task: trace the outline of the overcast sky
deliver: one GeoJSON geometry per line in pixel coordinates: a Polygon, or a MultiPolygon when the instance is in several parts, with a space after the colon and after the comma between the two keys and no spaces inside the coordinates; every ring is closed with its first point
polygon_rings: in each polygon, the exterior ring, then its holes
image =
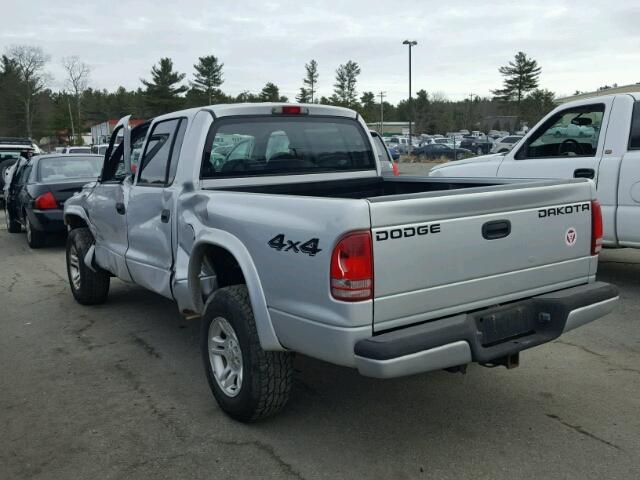
{"type": "Polygon", "coordinates": [[[59,63],[62,56],[78,55],[92,67],[91,85],[98,88],[139,87],[141,78],[148,78],[150,67],[162,57],[171,57],[177,69],[190,79],[197,57],[214,53],[224,64],[224,91],[233,95],[245,90],[257,92],[268,80],[280,86],[281,93],[293,99],[301,85],[305,62],[315,58],[320,66],[319,91],[330,96],[336,67],[350,59],[359,63],[362,69],[357,90],[386,91],[392,103],[408,96],[407,48],[400,43],[406,38],[419,41],[413,56],[413,88],[445,93],[450,99],[460,99],[470,94],[487,95],[502,82],[497,69],[521,50],[537,59],[542,69],[541,86],[560,94],[570,94],[577,90],[591,90],[605,84],[626,84],[640,82],[640,1],[567,1],[557,0],[477,1],[403,1],[351,0],[314,2],[298,1],[145,0],[110,2],[51,0],[3,1],[0,25],[0,52],[12,44],[41,45],[52,57],[47,70],[54,76],[54,88],[62,87],[64,75],[59,63]]]}

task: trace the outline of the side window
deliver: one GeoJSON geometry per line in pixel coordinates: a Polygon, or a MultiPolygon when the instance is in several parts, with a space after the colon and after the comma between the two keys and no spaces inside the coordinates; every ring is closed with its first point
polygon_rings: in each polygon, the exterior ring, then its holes
{"type": "Polygon", "coordinates": [[[560,157],[590,157],[596,155],[605,108],[604,104],[595,104],[564,110],[559,112],[545,122],[529,139],[517,153],[516,159],[560,157]]]}
{"type": "Polygon", "coordinates": [[[387,161],[392,162],[388,151],[384,143],[381,138],[377,135],[373,135],[374,140],[376,149],[379,153],[378,152],[379,161],[387,161]]]}
{"type": "Polygon", "coordinates": [[[167,182],[169,164],[173,147],[175,142],[176,131],[181,119],[174,119],[160,122],[154,125],[146,145],[139,171],[138,182],[139,185],[146,185],[165,186],[167,182]]]}
{"type": "Polygon", "coordinates": [[[640,101],[637,101],[634,106],[632,117],[630,138],[628,150],[640,150],[640,101]]]}

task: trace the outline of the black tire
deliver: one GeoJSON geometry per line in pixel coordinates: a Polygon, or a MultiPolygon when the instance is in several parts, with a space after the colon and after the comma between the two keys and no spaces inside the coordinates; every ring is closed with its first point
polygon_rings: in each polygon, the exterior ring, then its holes
{"type": "Polygon", "coordinates": [[[14,219],[12,217],[6,204],[5,205],[5,216],[6,226],[9,233],[20,233],[21,231],[21,224],[14,219]]]}
{"type": "Polygon", "coordinates": [[[222,410],[231,417],[242,422],[253,422],[277,413],[286,405],[291,391],[293,367],[293,354],[289,352],[273,351],[264,351],[261,347],[246,285],[235,285],[222,288],[213,293],[206,305],[201,327],[201,348],[207,379],[212,392],[222,410]],[[214,375],[209,353],[209,343],[210,327],[214,319],[225,319],[231,326],[239,344],[242,361],[242,380],[235,396],[228,395],[219,384],[214,375]]]}
{"type": "Polygon", "coordinates": [[[483,149],[480,147],[479,146],[476,150],[476,154],[479,155],[483,155],[483,149]]]}
{"type": "Polygon", "coordinates": [[[26,213],[25,214],[25,228],[27,236],[27,242],[30,248],[35,249],[40,248],[45,245],[46,241],[46,233],[35,228],[31,223],[26,213]]]}
{"type": "Polygon", "coordinates": [[[458,160],[462,160],[464,158],[464,154],[462,153],[457,153],[455,159],[458,160]]]}
{"type": "Polygon", "coordinates": [[[77,302],[84,305],[100,304],[105,302],[108,296],[110,281],[110,277],[108,273],[101,271],[94,272],[85,265],[84,260],[85,255],[94,242],[94,238],[88,228],[77,228],[70,232],[67,239],[66,254],[66,260],[68,277],[71,290],[74,297],[77,302]],[[74,268],[71,263],[74,258],[74,253],[77,267],[77,271],[74,272],[74,268]],[[79,277],[77,282],[74,281],[74,273],[78,273],[79,277]]]}

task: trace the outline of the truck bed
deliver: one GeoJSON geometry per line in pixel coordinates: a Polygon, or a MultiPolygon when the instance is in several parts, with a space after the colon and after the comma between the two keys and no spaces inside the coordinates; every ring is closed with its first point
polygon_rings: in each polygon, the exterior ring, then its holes
{"type": "MultiPolygon", "coordinates": [[[[250,209],[255,228],[269,218],[264,228],[274,233],[294,234],[300,239],[317,238],[327,253],[337,239],[348,231],[336,225],[350,225],[352,230],[371,229],[374,263],[374,331],[380,331],[536,295],[593,281],[595,273],[594,257],[590,255],[592,185],[587,179],[564,180],[533,180],[412,177],[383,177],[313,183],[269,184],[215,189],[216,195],[233,195],[226,200],[235,205],[228,215],[245,216],[250,209]],[[570,232],[574,239],[567,243],[566,237],[570,232]],[[562,212],[546,215],[547,210],[562,212]]],[[[328,271],[317,277],[316,289],[328,282],[328,271]]]]}
{"type": "Polygon", "coordinates": [[[419,177],[379,177],[359,179],[349,179],[330,181],[270,184],[220,188],[220,190],[251,193],[353,199],[392,200],[385,198],[393,196],[400,200],[416,196],[424,197],[423,193],[432,193],[436,196],[440,196],[445,192],[457,191],[474,188],[498,187],[490,190],[522,188],[529,187],[534,182],[537,186],[564,184],[571,182],[566,180],[536,180],[532,181],[492,178],[447,178],[419,177]]]}

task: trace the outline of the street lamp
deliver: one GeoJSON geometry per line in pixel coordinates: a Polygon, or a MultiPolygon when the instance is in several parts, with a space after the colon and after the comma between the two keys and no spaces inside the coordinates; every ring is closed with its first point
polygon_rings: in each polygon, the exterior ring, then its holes
{"type": "Polygon", "coordinates": [[[412,66],[411,57],[411,48],[417,45],[417,41],[413,40],[405,40],[402,44],[408,46],[409,56],[409,140],[408,151],[412,150],[412,127],[413,107],[412,103],[411,70],[412,66]]]}

